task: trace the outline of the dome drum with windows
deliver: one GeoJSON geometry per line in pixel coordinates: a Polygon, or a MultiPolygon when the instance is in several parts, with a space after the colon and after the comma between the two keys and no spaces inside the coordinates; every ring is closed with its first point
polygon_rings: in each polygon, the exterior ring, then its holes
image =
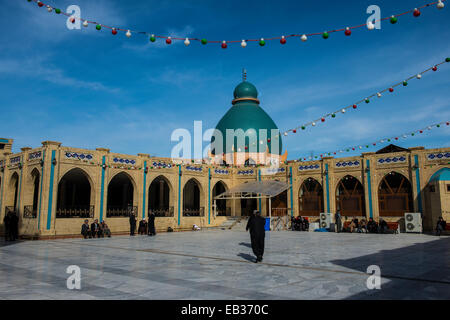
{"type": "Polygon", "coordinates": [[[211,139],[211,148],[210,157],[213,158],[215,163],[235,164],[239,165],[244,164],[263,164],[267,165],[286,161],[287,155],[287,150],[282,155],[282,139],[277,126],[272,119],[259,105],[258,92],[255,86],[246,80],[244,72],[244,80],[234,89],[234,98],[232,101],[232,106],[221,119],[218,123],[211,139]]]}

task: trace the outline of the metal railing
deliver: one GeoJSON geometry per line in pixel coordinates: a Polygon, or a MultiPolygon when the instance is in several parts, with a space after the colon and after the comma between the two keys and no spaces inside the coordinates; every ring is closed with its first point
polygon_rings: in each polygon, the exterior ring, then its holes
{"type": "Polygon", "coordinates": [[[136,206],[122,207],[124,206],[107,206],[106,215],[108,217],[128,217],[131,215],[129,214],[134,214],[136,216],[138,213],[138,207],[136,206]]]}
{"type": "Polygon", "coordinates": [[[149,209],[148,212],[149,214],[152,213],[157,217],[173,217],[174,215],[174,208],[175,207],[171,206],[167,208],[153,209],[149,209]]]}
{"type": "Polygon", "coordinates": [[[29,206],[24,206],[24,210],[23,215],[24,218],[30,218],[32,219],[37,217],[37,210],[35,209],[33,209],[33,205],[27,205],[29,206]]]}
{"type": "Polygon", "coordinates": [[[193,217],[204,216],[204,207],[200,207],[199,209],[188,209],[184,208],[183,211],[183,216],[186,217],[193,217]]]}
{"type": "Polygon", "coordinates": [[[86,206],[74,206],[59,208],[56,211],[56,218],[93,218],[94,216],[94,206],[88,205],[90,206],[84,205],[86,206]]]}

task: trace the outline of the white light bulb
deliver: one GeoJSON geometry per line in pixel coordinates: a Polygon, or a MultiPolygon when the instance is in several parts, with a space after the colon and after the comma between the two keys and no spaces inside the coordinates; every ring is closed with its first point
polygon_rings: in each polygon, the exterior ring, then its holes
{"type": "Polygon", "coordinates": [[[88,22],[85,20],[83,23],[84,28],[85,27],[88,27],[88,22]]]}
{"type": "Polygon", "coordinates": [[[131,37],[131,33],[129,29],[126,33],[126,35],[129,39],[131,37]]]}
{"type": "Polygon", "coordinates": [[[417,76],[417,79],[421,79],[422,77],[422,75],[421,74],[417,74],[416,78],[417,76]]]}
{"type": "Polygon", "coordinates": [[[347,112],[346,111],[346,109],[344,108],[340,111],[343,113],[347,112]]]}
{"type": "Polygon", "coordinates": [[[284,136],[287,136],[289,134],[286,132],[284,132],[284,136]]]}
{"type": "Polygon", "coordinates": [[[444,8],[445,5],[444,4],[441,0],[439,0],[437,6],[438,9],[440,9],[444,8]]]}
{"type": "Polygon", "coordinates": [[[376,27],[375,26],[370,20],[367,24],[367,28],[370,30],[372,30],[376,27]]]}
{"type": "Polygon", "coordinates": [[[48,12],[52,12],[52,8],[49,6],[47,6],[47,10],[48,12]]]}
{"type": "Polygon", "coordinates": [[[185,45],[188,46],[189,46],[190,42],[188,38],[186,38],[184,42],[185,45]]]}
{"type": "Polygon", "coordinates": [[[317,124],[314,122],[312,122],[312,126],[315,126],[317,124]]]}
{"type": "Polygon", "coordinates": [[[247,45],[246,41],[244,40],[242,40],[241,45],[241,47],[245,48],[247,45]]]}
{"type": "Polygon", "coordinates": [[[304,33],[301,37],[301,39],[303,42],[307,41],[307,37],[304,33]]]}
{"type": "Polygon", "coordinates": [[[381,97],[381,93],[377,93],[377,97],[381,97]]]}

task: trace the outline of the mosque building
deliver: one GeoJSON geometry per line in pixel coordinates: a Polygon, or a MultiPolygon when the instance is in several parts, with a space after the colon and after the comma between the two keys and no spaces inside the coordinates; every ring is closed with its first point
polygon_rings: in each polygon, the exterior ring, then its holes
{"type": "Polygon", "coordinates": [[[222,135],[213,136],[210,157],[201,163],[187,161],[177,164],[169,158],[155,157],[142,153],[135,155],[119,154],[105,148],[85,149],[63,146],[61,142],[45,141],[37,148],[22,147],[20,153],[12,153],[13,139],[0,139],[0,232],[4,231],[3,218],[9,211],[19,215],[19,234],[24,238],[53,238],[80,235],[81,225],[85,219],[106,220],[113,234],[129,233],[129,215],[133,212],[139,221],[148,217],[150,211],[156,215],[156,229],[165,232],[169,226],[176,231],[191,229],[194,223],[203,228],[219,226],[236,217],[247,216],[257,208],[263,215],[275,217],[306,216],[312,221],[318,220],[321,212],[335,213],[338,209],[343,217],[374,218],[377,222],[380,218],[394,222],[404,221],[404,212],[421,212],[425,231],[433,229],[440,215],[450,222],[450,148],[426,149],[422,147],[406,148],[390,145],[376,152],[368,152],[355,156],[342,158],[326,157],[311,161],[287,161],[287,152],[282,150],[282,138],[274,121],[259,105],[257,87],[245,80],[235,88],[231,107],[215,127],[222,135]],[[265,193],[269,197],[219,197],[231,190],[247,190],[246,186],[257,186],[271,181],[284,186],[275,193],[265,193]],[[240,144],[237,137],[227,138],[227,129],[242,129],[246,134],[240,144]],[[242,159],[242,165],[230,165],[237,162],[238,158],[242,159]]]}

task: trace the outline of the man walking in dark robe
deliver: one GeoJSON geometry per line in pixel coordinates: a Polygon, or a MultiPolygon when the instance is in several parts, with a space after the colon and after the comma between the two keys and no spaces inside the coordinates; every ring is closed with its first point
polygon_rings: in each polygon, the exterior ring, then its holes
{"type": "Polygon", "coordinates": [[[134,236],[135,231],[136,227],[136,219],[133,213],[130,213],[129,224],[130,222],[130,236],[134,236]]]}
{"type": "Polygon", "coordinates": [[[148,235],[151,236],[156,235],[155,224],[155,214],[152,212],[150,212],[148,220],[148,235]]]}
{"type": "Polygon", "coordinates": [[[262,217],[260,212],[255,210],[255,215],[249,219],[248,228],[250,231],[251,244],[253,252],[256,257],[255,263],[263,261],[264,248],[265,232],[265,226],[266,220],[262,217]]]}

